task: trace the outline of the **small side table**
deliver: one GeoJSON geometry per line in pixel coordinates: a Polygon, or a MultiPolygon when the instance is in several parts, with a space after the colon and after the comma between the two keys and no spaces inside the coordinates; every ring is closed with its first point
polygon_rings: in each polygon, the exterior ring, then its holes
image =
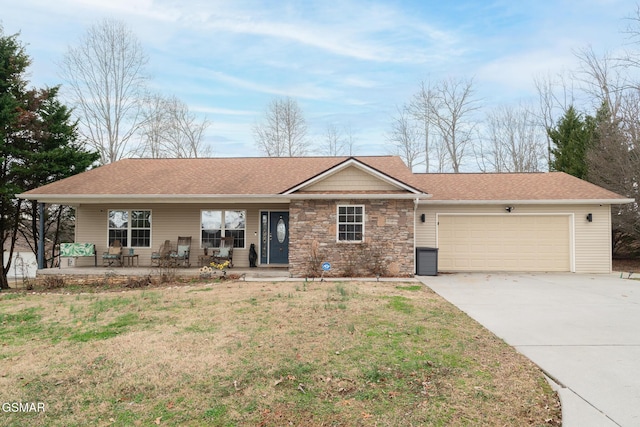
{"type": "Polygon", "coordinates": [[[134,265],[133,261],[135,258],[135,267],[139,267],[139,254],[124,254],[122,255],[123,261],[123,267],[126,266],[124,265],[133,267],[134,265]]]}

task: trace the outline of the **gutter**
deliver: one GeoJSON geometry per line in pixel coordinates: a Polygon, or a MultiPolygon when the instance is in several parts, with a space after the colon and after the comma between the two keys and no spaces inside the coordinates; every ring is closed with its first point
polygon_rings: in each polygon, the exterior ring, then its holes
{"type": "Polygon", "coordinates": [[[430,198],[429,194],[418,195],[409,193],[392,193],[388,194],[372,193],[362,193],[300,194],[291,194],[287,195],[279,194],[262,195],[250,194],[195,194],[191,195],[179,194],[174,195],[160,194],[129,194],[125,195],[119,194],[90,195],[54,194],[30,194],[17,194],[18,198],[29,200],[36,200],[43,203],[73,205],[84,204],[142,203],[188,203],[192,204],[199,203],[288,203],[292,200],[317,199],[398,199],[411,200],[419,198],[430,198]]]}
{"type": "Polygon", "coordinates": [[[202,203],[241,202],[258,203],[262,202],[277,203],[289,203],[289,197],[284,197],[280,195],[225,195],[215,194],[205,195],[201,194],[191,195],[142,194],[114,195],[81,195],[59,194],[20,194],[15,197],[30,200],[37,200],[44,203],[67,204],[84,204],[82,203],[102,204],[118,202],[129,203],[202,203]]]}
{"type": "Polygon", "coordinates": [[[508,204],[531,205],[539,205],[543,204],[552,205],[583,204],[599,204],[604,205],[623,204],[634,203],[636,199],[628,199],[625,198],[621,199],[549,199],[517,200],[513,199],[497,200],[423,200],[416,202],[422,206],[429,205],[497,205],[508,204]]]}

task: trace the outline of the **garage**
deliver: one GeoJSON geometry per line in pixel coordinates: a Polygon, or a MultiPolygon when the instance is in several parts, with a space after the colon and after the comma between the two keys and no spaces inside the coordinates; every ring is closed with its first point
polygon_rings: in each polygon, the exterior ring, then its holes
{"type": "Polygon", "coordinates": [[[539,271],[567,272],[572,271],[571,255],[572,241],[571,228],[572,216],[567,214],[527,215],[510,213],[489,215],[461,214],[437,214],[437,238],[439,251],[438,270],[443,271],[539,271]]]}

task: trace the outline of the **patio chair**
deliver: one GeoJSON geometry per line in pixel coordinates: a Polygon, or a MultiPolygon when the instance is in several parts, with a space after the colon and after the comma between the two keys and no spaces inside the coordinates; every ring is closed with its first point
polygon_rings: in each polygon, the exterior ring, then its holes
{"type": "Polygon", "coordinates": [[[177,246],[177,251],[172,251],[170,255],[172,263],[176,265],[181,265],[185,267],[190,267],[190,261],[189,259],[192,236],[187,237],[178,237],[177,246]]]}
{"type": "Polygon", "coordinates": [[[102,258],[103,260],[103,266],[107,267],[112,265],[123,266],[122,259],[121,254],[122,256],[122,248],[120,240],[114,240],[109,247],[107,252],[103,252],[102,258]]]}
{"type": "Polygon", "coordinates": [[[158,267],[167,265],[169,260],[170,260],[170,256],[172,249],[170,240],[165,240],[160,246],[158,251],[152,252],[151,257],[151,266],[156,266],[158,267]]]}
{"type": "Polygon", "coordinates": [[[221,239],[221,246],[214,254],[213,258],[213,262],[220,264],[226,261],[229,261],[229,268],[233,267],[233,237],[225,237],[221,239]]]}

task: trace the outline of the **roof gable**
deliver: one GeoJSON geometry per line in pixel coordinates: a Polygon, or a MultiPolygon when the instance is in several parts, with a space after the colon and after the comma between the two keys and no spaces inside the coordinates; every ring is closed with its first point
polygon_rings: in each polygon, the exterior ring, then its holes
{"type": "Polygon", "coordinates": [[[422,194],[421,190],[415,188],[366,164],[355,158],[351,158],[287,190],[282,194],[291,194],[326,193],[330,194],[349,193],[390,193],[388,192],[422,194]]]}

